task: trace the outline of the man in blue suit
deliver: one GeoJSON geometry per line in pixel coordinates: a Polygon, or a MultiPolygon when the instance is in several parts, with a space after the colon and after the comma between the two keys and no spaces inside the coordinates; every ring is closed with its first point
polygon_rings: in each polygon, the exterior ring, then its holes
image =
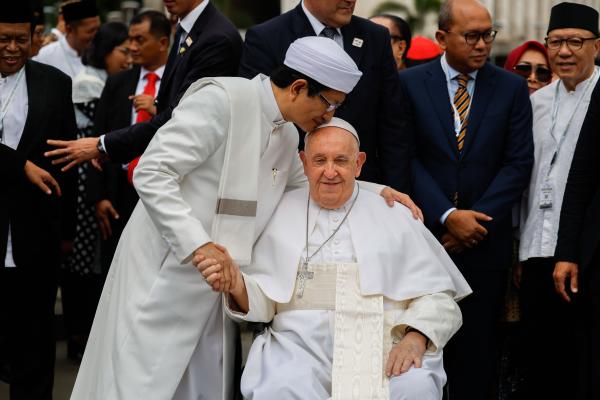
{"type": "Polygon", "coordinates": [[[415,156],[412,161],[412,182],[414,200],[423,208],[427,225],[439,238],[473,289],[473,295],[460,303],[464,321],[463,327],[445,349],[445,363],[448,376],[449,400],[488,399],[497,361],[496,352],[495,323],[501,308],[506,280],[506,268],[511,264],[512,248],[511,210],[527,186],[533,161],[532,128],[532,112],[525,80],[492,65],[487,61],[495,35],[490,15],[486,8],[476,0],[449,0],[442,5],[436,38],[445,52],[440,59],[400,73],[400,81],[414,109],[415,156]]]}
{"type": "Polygon", "coordinates": [[[268,75],[283,62],[285,54],[290,44],[299,37],[319,35],[331,38],[351,56],[363,74],[358,84],[346,98],[343,108],[336,111],[336,115],[350,122],[360,134],[361,150],[367,153],[367,161],[361,173],[361,179],[385,184],[403,192],[409,192],[409,156],[412,144],[401,113],[404,108],[402,98],[399,94],[399,83],[395,64],[390,45],[390,36],[387,29],[364,19],[352,15],[356,0],[303,0],[297,7],[260,25],[250,28],[246,34],[240,68],[240,77],[252,78],[259,73],[268,75]]]}

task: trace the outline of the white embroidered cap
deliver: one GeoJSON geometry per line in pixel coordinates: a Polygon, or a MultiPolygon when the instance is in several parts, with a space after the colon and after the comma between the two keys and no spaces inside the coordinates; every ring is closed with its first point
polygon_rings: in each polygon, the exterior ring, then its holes
{"type": "Polygon", "coordinates": [[[362,74],[353,60],[334,40],[328,38],[315,36],[308,36],[296,40],[291,44],[286,53],[284,64],[289,67],[313,79],[327,87],[347,94],[350,93],[358,82],[362,74]]]}
{"type": "Polygon", "coordinates": [[[305,138],[305,142],[310,134],[311,134],[322,128],[331,127],[335,127],[343,129],[350,133],[357,141],[360,147],[360,140],[357,132],[353,126],[349,123],[341,118],[333,117],[329,122],[322,124],[318,126],[310,132],[306,134],[305,138]]]}

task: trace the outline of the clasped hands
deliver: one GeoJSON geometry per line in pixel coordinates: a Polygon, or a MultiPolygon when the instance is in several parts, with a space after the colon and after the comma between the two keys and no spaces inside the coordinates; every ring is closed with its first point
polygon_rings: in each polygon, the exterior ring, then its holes
{"type": "Polygon", "coordinates": [[[232,259],[226,248],[218,244],[210,242],[202,246],[195,251],[193,256],[192,263],[198,270],[213,290],[218,292],[229,293],[244,282],[238,267],[232,259]]]}
{"type": "Polygon", "coordinates": [[[445,222],[447,232],[442,235],[441,241],[445,249],[451,253],[460,253],[467,248],[472,248],[481,242],[488,233],[487,229],[480,224],[480,221],[485,222],[491,221],[492,217],[480,212],[469,210],[454,210],[448,216],[445,222]]]}

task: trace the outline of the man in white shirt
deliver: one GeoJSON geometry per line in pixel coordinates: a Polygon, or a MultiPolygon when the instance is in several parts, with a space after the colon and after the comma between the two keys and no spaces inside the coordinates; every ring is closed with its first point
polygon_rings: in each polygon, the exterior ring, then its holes
{"type": "Polygon", "coordinates": [[[575,368],[556,368],[572,362],[573,353],[566,351],[547,351],[559,343],[575,343],[574,333],[576,304],[564,302],[555,291],[553,277],[555,262],[554,256],[557,242],[560,215],[568,175],[581,128],[588,109],[591,96],[600,76],[600,72],[593,62],[600,49],[598,26],[598,12],[589,6],[564,2],[552,8],[546,41],[546,45],[552,69],[560,79],[535,93],[531,98],[534,118],[533,130],[535,149],[535,162],[528,191],[523,200],[519,258],[523,263],[521,291],[524,321],[528,338],[527,343],[536,343],[524,359],[531,360],[527,387],[531,398],[559,399],[570,398],[577,378],[575,368]]]}
{"type": "MultiPolygon", "coordinates": [[[[439,400],[446,379],[442,361],[442,348],[461,325],[461,314],[456,301],[470,293],[470,288],[441,245],[420,221],[414,220],[405,208],[387,208],[374,193],[364,192],[356,181],[367,155],[359,151],[357,131],[344,120],[334,118],[306,136],[305,151],[300,153],[309,187],[287,192],[254,248],[254,261],[250,266],[237,269],[230,293],[228,313],[235,319],[273,323],[252,344],[242,378],[242,393],[246,399],[350,399],[439,400]]],[[[215,259],[202,261],[198,266],[210,285],[218,286],[222,268],[215,259]]]]}
{"type": "Polygon", "coordinates": [[[100,25],[100,20],[97,8],[94,0],[81,0],[64,4],[61,8],[66,26],[66,35],[58,38],[58,40],[42,48],[34,60],[40,62],[54,66],[69,76],[73,79],[83,68],[81,58],[83,51],[89,47],[100,25]]]}

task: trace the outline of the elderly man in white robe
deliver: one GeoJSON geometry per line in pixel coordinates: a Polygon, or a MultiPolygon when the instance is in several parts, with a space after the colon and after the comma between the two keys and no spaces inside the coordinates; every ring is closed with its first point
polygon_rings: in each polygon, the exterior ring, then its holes
{"type": "MultiPolygon", "coordinates": [[[[341,119],[335,118],[307,135],[305,151],[300,153],[310,186],[286,193],[254,249],[254,263],[237,270],[225,300],[228,314],[234,319],[272,323],[252,344],[241,382],[242,394],[248,399],[396,399],[441,399],[445,376],[442,359],[442,349],[461,324],[461,313],[456,301],[472,291],[442,247],[420,221],[413,219],[405,208],[388,208],[372,193],[362,191],[355,181],[367,156],[359,150],[358,136],[352,126],[341,119]]],[[[198,268],[216,291],[223,276],[223,267],[217,260],[208,258],[199,263],[198,268]]]]}
{"type": "MultiPolygon", "coordinates": [[[[352,60],[334,41],[324,38],[310,37],[297,40],[290,46],[283,66],[269,77],[261,75],[250,81],[242,78],[206,78],[192,84],[174,111],[172,119],[157,132],[136,169],[133,182],[141,198],[121,237],[105,285],[71,399],[76,400],[149,399],[231,399],[233,386],[233,325],[223,314],[219,295],[207,285],[192,264],[192,259],[201,255],[218,259],[225,267],[235,261],[243,265],[249,263],[254,242],[266,224],[285,190],[306,184],[297,152],[298,135],[293,123],[308,131],[330,118],[362,75],[352,60]],[[227,254],[218,249],[215,242],[225,246],[227,254]]],[[[407,199],[386,187],[388,199],[407,199]]],[[[229,290],[230,280],[226,275],[221,282],[223,290],[229,290]]],[[[380,191],[382,186],[371,184],[371,190],[380,191]]]]}
{"type": "Polygon", "coordinates": [[[575,329],[555,330],[556,326],[577,327],[578,302],[570,303],[571,297],[577,297],[576,265],[566,262],[558,263],[555,268],[557,247],[560,219],[569,172],[593,92],[600,80],[600,68],[594,64],[600,50],[599,12],[592,7],[582,4],[563,2],[552,7],[547,33],[546,45],[551,66],[560,79],[537,91],[531,98],[533,113],[534,164],[529,187],[523,198],[522,204],[519,258],[522,263],[521,288],[520,286],[522,318],[525,329],[525,343],[536,343],[528,352],[528,357],[524,358],[526,375],[524,392],[526,398],[543,398],[548,400],[574,398],[573,387],[581,381],[576,368],[561,369],[554,366],[573,364],[573,353],[569,351],[551,352],[546,351],[557,343],[571,343],[580,342],[575,329]],[[555,286],[562,296],[570,302],[565,302],[555,291],[555,286]]]}

